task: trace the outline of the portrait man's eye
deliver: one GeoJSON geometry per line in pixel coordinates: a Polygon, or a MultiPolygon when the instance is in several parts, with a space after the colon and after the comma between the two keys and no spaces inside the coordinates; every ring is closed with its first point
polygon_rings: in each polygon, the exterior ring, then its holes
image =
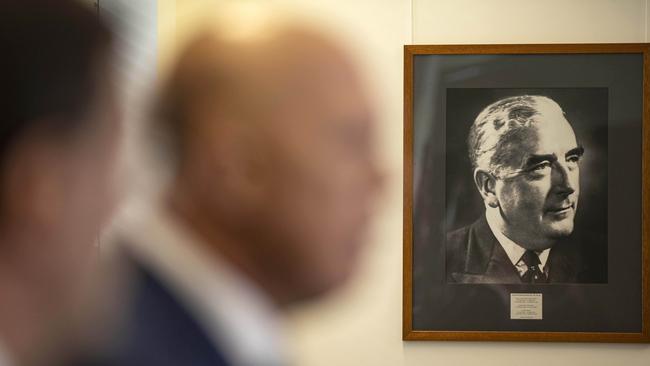
{"type": "Polygon", "coordinates": [[[545,159],[541,159],[537,157],[531,157],[526,163],[520,173],[528,176],[529,178],[534,179],[543,177],[551,173],[555,159],[551,159],[549,158],[545,159]]]}
{"type": "Polygon", "coordinates": [[[565,159],[568,164],[569,162],[569,168],[573,169],[578,167],[584,153],[584,148],[580,146],[574,149],[573,149],[566,154],[566,158],[565,159]]]}
{"type": "Polygon", "coordinates": [[[528,170],[536,173],[541,173],[551,169],[551,162],[549,161],[545,161],[535,165],[530,168],[528,170]]]}
{"type": "Polygon", "coordinates": [[[581,155],[570,155],[572,156],[568,156],[566,159],[567,162],[576,164],[577,165],[580,161],[582,157],[581,155]]]}

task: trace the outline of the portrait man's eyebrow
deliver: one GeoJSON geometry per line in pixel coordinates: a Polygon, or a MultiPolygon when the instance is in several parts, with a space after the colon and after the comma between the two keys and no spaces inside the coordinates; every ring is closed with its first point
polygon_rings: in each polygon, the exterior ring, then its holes
{"type": "Polygon", "coordinates": [[[578,139],[570,121],[558,102],[545,95],[516,95],[500,99],[484,107],[475,119],[468,132],[467,142],[468,154],[472,169],[469,173],[486,209],[475,222],[448,233],[446,243],[446,261],[447,283],[496,283],[511,284],[570,283],[591,282],[584,274],[582,254],[573,241],[574,224],[580,193],[580,165],[585,149],[578,139]]]}
{"type": "MultiPolygon", "coordinates": [[[[544,162],[554,162],[558,160],[557,155],[553,154],[544,154],[540,155],[536,154],[530,154],[524,161],[523,168],[525,169],[532,168],[537,165],[544,162]]],[[[577,147],[568,151],[564,156],[565,160],[572,159],[579,159],[583,156],[584,152],[584,148],[581,146],[577,146],[577,147]]]]}

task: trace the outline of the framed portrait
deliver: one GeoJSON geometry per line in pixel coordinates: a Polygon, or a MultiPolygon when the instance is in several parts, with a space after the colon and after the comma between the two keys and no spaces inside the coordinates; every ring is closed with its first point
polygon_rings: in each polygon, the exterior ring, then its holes
{"type": "Polygon", "coordinates": [[[650,44],[560,44],[552,45],[426,45],[404,46],[404,187],[403,340],[575,341],[580,342],[650,342],[649,222],[650,102],[650,44]]]}

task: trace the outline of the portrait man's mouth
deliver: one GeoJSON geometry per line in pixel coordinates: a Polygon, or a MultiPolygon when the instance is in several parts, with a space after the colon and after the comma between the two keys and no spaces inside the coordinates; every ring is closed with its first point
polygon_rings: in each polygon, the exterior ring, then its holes
{"type": "Polygon", "coordinates": [[[546,210],[548,214],[558,215],[567,214],[571,211],[575,209],[575,204],[574,202],[571,202],[567,203],[563,203],[563,204],[551,207],[546,210]]]}

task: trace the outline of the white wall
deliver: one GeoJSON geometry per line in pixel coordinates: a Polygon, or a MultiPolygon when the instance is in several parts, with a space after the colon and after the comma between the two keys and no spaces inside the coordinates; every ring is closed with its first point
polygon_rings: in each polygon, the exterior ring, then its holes
{"type": "Polygon", "coordinates": [[[647,1],[643,0],[495,0],[484,1],[470,0],[413,0],[413,43],[572,43],[643,42],[647,40],[647,1]]]}
{"type": "MultiPolygon", "coordinates": [[[[324,302],[298,310],[291,317],[290,335],[295,348],[296,365],[312,366],[381,365],[530,365],[650,365],[650,346],[641,345],[506,343],[479,343],[401,342],[402,288],[402,107],[403,44],[416,43],[555,43],[582,42],[643,42],[648,40],[648,4],[645,0],[279,0],[279,2],[327,22],[342,36],[364,71],[379,116],[382,160],[390,178],[387,194],[371,235],[371,244],[360,272],[350,285],[324,302]]],[[[159,65],[164,65],[178,38],[182,38],[184,23],[195,5],[210,0],[159,0],[159,65]]]]}

